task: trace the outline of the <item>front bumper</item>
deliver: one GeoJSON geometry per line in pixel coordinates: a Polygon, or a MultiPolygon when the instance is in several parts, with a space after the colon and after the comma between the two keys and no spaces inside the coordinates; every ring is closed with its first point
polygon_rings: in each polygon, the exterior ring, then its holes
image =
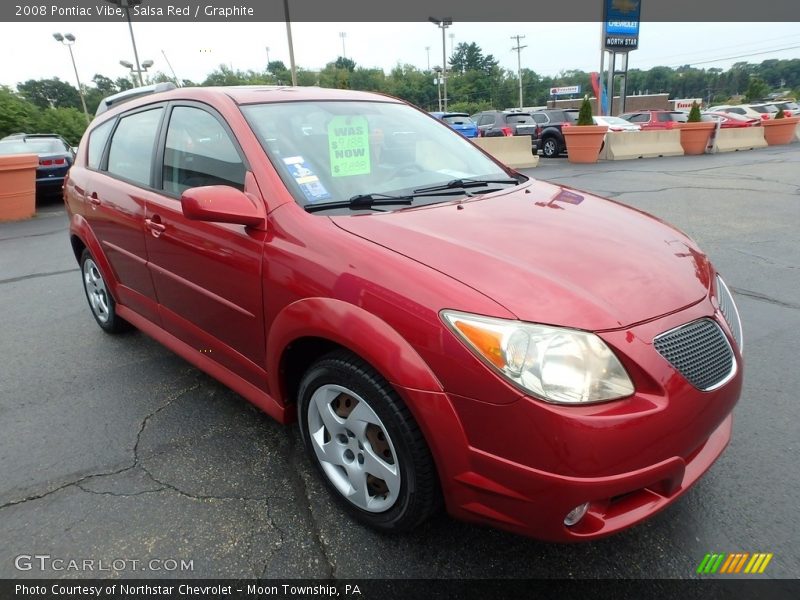
{"type": "Polygon", "coordinates": [[[734,407],[740,395],[742,383],[741,355],[735,354],[740,367],[731,381],[711,392],[699,392],[652,349],[653,335],[708,313],[708,306],[705,302],[680,312],[624,331],[602,334],[615,349],[627,344],[622,358],[631,372],[630,356],[637,356],[639,372],[632,373],[637,390],[633,397],[609,403],[579,407],[555,406],[522,395],[512,402],[492,403],[449,393],[399,389],[423,430],[437,464],[448,511],[455,516],[547,541],[572,542],[604,537],[645,520],[674,502],[706,472],[721,454],[731,438],[734,407]],[[564,525],[564,517],[577,506],[589,502],[587,514],[571,528],[564,525]]]}

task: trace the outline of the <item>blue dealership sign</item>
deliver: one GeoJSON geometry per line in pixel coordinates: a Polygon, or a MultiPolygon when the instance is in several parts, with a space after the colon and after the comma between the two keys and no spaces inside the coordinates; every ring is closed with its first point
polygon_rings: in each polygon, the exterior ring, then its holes
{"type": "Polygon", "coordinates": [[[609,50],[623,51],[628,50],[635,50],[638,46],[639,28],[641,8],[641,0],[604,0],[604,47],[609,50]]]}

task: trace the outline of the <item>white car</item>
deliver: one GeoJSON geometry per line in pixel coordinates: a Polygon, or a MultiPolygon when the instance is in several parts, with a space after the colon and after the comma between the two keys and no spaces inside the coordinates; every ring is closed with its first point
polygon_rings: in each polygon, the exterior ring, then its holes
{"type": "Polygon", "coordinates": [[[736,114],[747,117],[762,120],[772,118],[778,109],[773,105],[757,104],[755,105],[722,105],[709,108],[707,112],[724,112],[736,114]],[[773,107],[774,111],[769,107],[773,107]]]}
{"type": "Polygon", "coordinates": [[[619,117],[607,116],[593,116],[594,125],[607,126],[609,131],[616,132],[628,132],[641,131],[641,126],[637,124],[628,121],[619,117]]]}

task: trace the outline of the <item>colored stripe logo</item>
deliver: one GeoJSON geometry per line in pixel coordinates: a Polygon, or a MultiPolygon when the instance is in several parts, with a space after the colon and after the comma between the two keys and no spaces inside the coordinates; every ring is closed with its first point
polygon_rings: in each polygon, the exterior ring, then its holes
{"type": "Polygon", "coordinates": [[[748,553],[707,553],[695,571],[699,574],[763,574],[774,555],[773,553],[748,553]]]}

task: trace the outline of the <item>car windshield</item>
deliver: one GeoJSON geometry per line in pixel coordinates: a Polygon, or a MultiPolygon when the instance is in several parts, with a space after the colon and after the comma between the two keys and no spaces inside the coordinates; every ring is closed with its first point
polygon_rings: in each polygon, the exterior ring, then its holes
{"type": "Polygon", "coordinates": [[[60,141],[53,139],[28,139],[26,140],[10,140],[0,142],[0,154],[4,155],[19,154],[46,154],[65,153],[66,149],[60,141]]]}
{"type": "MultiPolygon", "coordinates": [[[[267,154],[298,203],[304,206],[347,201],[357,196],[400,195],[425,186],[436,186],[463,179],[508,179],[509,175],[458,133],[406,104],[375,101],[314,101],[308,102],[273,103],[243,105],[241,109],[267,154]]],[[[443,194],[415,200],[415,204],[446,201],[453,198],[443,194]]]]}

